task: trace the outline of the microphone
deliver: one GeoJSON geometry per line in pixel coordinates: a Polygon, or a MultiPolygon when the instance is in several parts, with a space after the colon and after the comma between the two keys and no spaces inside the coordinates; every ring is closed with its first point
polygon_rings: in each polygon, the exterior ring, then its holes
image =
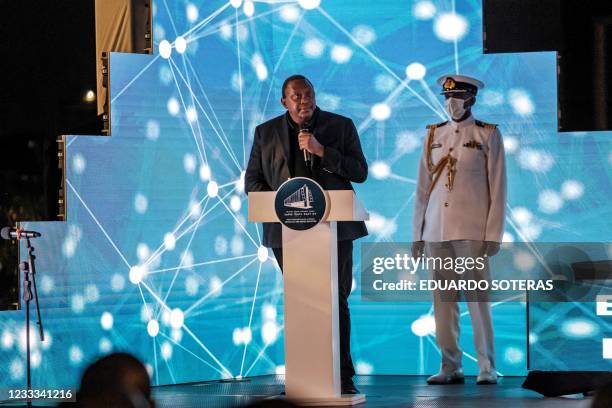
{"type": "MultiPolygon", "coordinates": [[[[304,160],[308,168],[312,168],[312,157],[311,153],[307,150],[303,149],[304,160]]],[[[312,133],[312,129],[309,122],[302,122],[304,123],[300,124],[299,130],[300,134],[301,132],[312,133]]]]}
{"type": "Polygon", "coordinates": [[[11,240],[15,239],[19,240],[23,238],[36,238],[42,236],[39,232],[23,230],[18,228],[12,227],[5,227],[0,230],[0,238],[7,240],[11,240]]]}

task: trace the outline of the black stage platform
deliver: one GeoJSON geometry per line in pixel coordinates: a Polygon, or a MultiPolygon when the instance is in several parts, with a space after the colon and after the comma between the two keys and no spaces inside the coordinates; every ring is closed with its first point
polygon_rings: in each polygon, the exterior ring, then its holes
{"type": "MultiPolygon", "coordinates": [[[[546,398],[534,392],[520,388],[524,377],[506,377],[501,379],[499,385],[475,385],[475,377],[466,377],[465,385],[428,386],[425,381],[427,377],[415,376],[355,376],[355,382],[360,391],[367,395],[367,402],[357,407],[413,407],[417,408],[436,407],[462,407],[469,408],[492,407],[517,407],[562,408],[569,407],[588,408],[591,402],[591,398],[546,398]]],[[[251,377],[247,381],[233,382],[211,382],[183,385],[154,387],[154,398],[158,408],[217,407],[226,407],[243,406],[281,393],[284,389],[284,378],[280,376],[272,376],[251,377]]]]}

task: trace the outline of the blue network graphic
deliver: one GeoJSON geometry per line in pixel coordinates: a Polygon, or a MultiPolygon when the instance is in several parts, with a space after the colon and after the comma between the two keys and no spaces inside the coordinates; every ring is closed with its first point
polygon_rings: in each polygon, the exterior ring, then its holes
{"type": "MultiPolygon", "coordinates": [[[[67,223],[28,223],[45,235],[37,241],[39,294],[48,340],[40,344],[33,329],[33,384],[40,386],[75,386],[84,367],[97,357],[117,349],[132,352],[145,362],[155,385],[277,373],[284,373],[282,276],[270,252],[261,246],[261,227],[248,223],[243,180],[255,125],[284,112],[279,102],[282,80],[295,72],[307,75],[316,86],[318,106],[354,119],[371,170],[367,183],[356,186],[357,194],[371,213],[367,242],[409,241],[417,165],[427,124],[446,120],[435,80],[442,74],[460,72],[483,79],[487,87],[478,95],[475,117],[499,125],[504,138],[509,173],[505,241],[573,242],[609,242],[612,224],[610,203],[612,152],[609,133],[556,133],[556,62],[554,53],[482,55],[482,8],[480,1],[254,0],[208,1],[160,0],[153,3],[155,55],[112,54],[110,59],[111,137],[66,136],[67,223]]],[[[525,374],[529,341],[532,369],[610,369],[610,360],[602,358],[603,338],[612,336],[611,324],[596,314],[595,304],[531,305],[528,333],[525,303],[493,303],[497,367],[502,375],[525,374]]],[[[429,303],[370,303],[359,300],[359,248],[356,244],[353,294],[350,299],[353,325],[352,350],[358,374],[425,374],[437,371],[440,357],[435,343],[432,309],[429,303]]],[[[21,385],[25,380],[25,331],[22,311],[0,314],[0,375],[5,385],[21,385]]],[[[462,343],[466,374],[477,374],[469,314],[462,308],[462,343]]]]}

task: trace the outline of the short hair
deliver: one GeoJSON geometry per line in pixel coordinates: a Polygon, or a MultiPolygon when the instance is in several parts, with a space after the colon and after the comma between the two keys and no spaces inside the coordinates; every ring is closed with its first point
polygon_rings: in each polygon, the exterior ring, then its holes
{"type": "Polygon", "coordinates": [[[286,88],[290,82],[297,80],[300,80],[306,83],[313,91],[314,93],[314,87],[310,80],[303,75],[299,74],[295,74],[290,76],[283,82],[282,91],[282,97],[284,98],[286,97],[285,92],[286,88]]]}

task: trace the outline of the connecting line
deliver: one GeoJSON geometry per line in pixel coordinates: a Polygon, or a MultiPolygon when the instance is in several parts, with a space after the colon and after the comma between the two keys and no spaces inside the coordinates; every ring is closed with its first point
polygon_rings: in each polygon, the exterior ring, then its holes
{"type": "Polygon", "coordinates": [[[183,268],[193,268],[201,266],[209,265],[214,264],[228,262],[241,259],[250,258],[256,255],[252,254],[248,254],[250,255],[245,255],[227,258],[220,259],[187,265],[183,265],[178,267],[168,268],[150,271],[146,274],[149,275],[165,272],[172,271],[183,268]]]}
{"type": "MultiPolygon", "coordinates": [[[[257,296],[258,289],[262,267],[262,262],[259,265],[255,288],[254,291],[253,299],[250,312],[249,322],[248,324],[249,332],[251,332],[253,314],[257,296]]],[[[240,376],[242,376],[248,344],[249,343],[245,342],[242,359],[240,371],[240,376]]]]}
{"type": "MultiPolygon", "coordinates": [[[[246,378],[255,366],[258,361],[263,357],[265,352],[270,344],[271,343],[266,343],[262,349],[260,351],[255,359],[247,370],[244,375],[246,378]]],[[[284,324],[277,330],[282,331],[284,328],[284,324]]]]}
{"type": "Polygon", "coordinates": [[[299,2],[295,0],[251,0],[255,3],[263,3],[272,5],[283,4],[296,4],[299,2]]]}
{"type": "MultiPolygon", "coordinates": [[[[242,171],[242,168],[235,157],[234,153],[231,149],[231,145],[229,145],[229,141],[225,141],[215,126],[198,99],[193,92],[193,91],[177,67],[177,71],[179,76],[182,80],[188,87],[188,91],[197,105],[205,116],[212,128],[215,133],[219,138],[221,143],[228,153],[230,157],[234,162],[240,171],[242,171]]],[[[175,64],[173,60],[171,64],[175,64]]],[[[174,70],[172,70],[173,74],[174,76],[174,70]]]]}
{"type": "Polygon", "coordinates": [[[250,234],[242,224],[223,200],[219,196],[219,199],[228,212],[234,219],[247,236],[255,246],[257,248],[259,248],[259,246],[255,240],[254,240],[250,234]]]}
{"type": "Polygon", "coordinates": [[[155,63],[160,56],[158,53],[148,64],[144,67],[115,95],[111,98],[111,103],[115,102],[115,100],[119,97],[138,79],[149,67],[155,63]]]}
{"type": "Polygon", "coordinates": [[[202,358],[173,339],[162,332],[160,331],[160,335],[174,344],[197,359],[205,364],[213,370],[222,376],[228,374],[220,370],[202,358]]]}
{"type": "MultiPolygon", "coordinates": [[[[507,299],[501,300],[503,301],[495,302],[491,303],[491,308],[507,303],[513,300],[517,300],[522,298],[525,296],[523,295],[516,295],[507,299]]],[[[465,317],[463,316],[469,315],[469,310],[466,310],[460,314],[460,317],[465,317]]]]}
{"type": "Polygon", "coordinates": [[[144,297],[141,286],[140,285],[141,282],[139,282],[137,286],[142,300],[144,305],[147,316],[150,317],[152,316],[152,312],[151,312],[147,303],[144,297]]]}
{"type": "MultiPolygon", "coordinates": [[[[220,31],[222,26],[227,23],[223,22],[216,25],[210,29],[202,33],[191,37],[191,42],[208,36],[216,33],[220,31]]],[[[258,19],[259,19],[267,15],[272,14],[281,9],[283,7],[279,7],[267,11],[262,13],[260,13],[246,19],[240,20],[237,22],[241,24],[258,19]]],[[[229,27],[234,27],[235,24],[228,24],[229,27]]]]}
{"type": "Polygon", "coordinates": [[[221,289],[227,283],[236,277],[257,260],[257,255],[252,255],[253,259],[243,266],[237,271],[229,277],[218,286],[211,290],[204,296],[197,301],[184,311],[184,316],[187,317],[191,311],[192,311],[197,307],[206,301],[209,297],[213,295],[221,289]]]}
{"type": "MultiPolygon", "coordinates": [[[[230,156],[239,167],[240,167],[234,151],[232,150],[230,142],[224,130],[222,125],[217,116],[213,106],[208,97],[205,91],[203,86],[200,81],[198,76],[189,59],[187,59],[187,63],[190,68],[202,94],[211,111],[213,116],[220,131],[221,135],[223,135],[225,142],[228,145],[229,149],[226,147],[230,156]]],[[[209,118],[212,129],[216,131],[216,130],[209,118]]],[[[202,106],[201,108],[203,113],[207,116],[202,106]]],[[[195,102],[198,102],[197,97],[195,102]]]]}
{"type": "Polygon", "coordinates": [[[243,96],[243,80],[241,68],[240,42],[239,37],[239,28],[240,26],[238,22],[238,11],[236,8],[235,12],[236,30],[235,29],[238,64],[238,68],[240,104],[241,121],[242,131],[242,140],[243,160],[243,164],[242,168],[246,168],[246,155],[245,138],[244,119],[243,96]]]}
{"type": "MultiPolygon", "coordinates": [[[[388,104],[395,100],[399,95],[403,89],[407,87],[411,79],[405,78],[407,79],[402,80],[398,86],[386,97],[383,103],[388,104]]],[[[370,125],[371,121],[372,123],[373,117],[371,113],[368,117],[363,123],[358,126],[358,131],[359,133],[366,129],[370,125]]]]}
{"type": "MultiPolygon", "coordinates": [[[[459,74],[459,70],[458,51],[458,40],[456,36],[453,40],[454,48],[454,56],[455,70],[455,74],[459,74]]],[[[453,16],[456,16],[456,5],[455,0],[451,1],[452,8],[452,12],[453,16]]]]}
{"type": "Polygon", "coordinates": [[[175,36],[178,36],[178,32],[176,26],[174,22],[169,8],[166,0],[163,0],[164,6],[168,15],[168,19],[169,19],[173,28],[175,36]]]}
{"type": "Polygon", "coordinates": [[[69,180],[66,177],[66,183],[70,188],[94,221],[100,229],[111,245],[115,250],[121,258],[128,268],[132,268],[130,264],[111,238],[101,224],[87,205],[78,193],[69,180]]]}
{"type": "Polygon", "coordinates": [[[170,307],[145,283],[147,282],[141,281],[140,284],[145,287],[145,288],[154,299],[158,302],[160,306],[168,311],[171,311],[170,307]]]}
{"type": "Polygon", "coordinates": [[[79,139],[79,136],[73,136],[71,140],[66,144],[65,149],[68,149],[74,142],[75,141],[76,141],[78,137],[79,139]]]}
{"type": "MultiPolygon", "coordinates": [[[[183,266],[183,262],[184,262],[188,249],[189,250],[194,238],[197,231],[197,226],[195,227],[193,231],[188,243],[181,257],[181,262],[180,260],[179,266],[176,270],[173,276],[173,278],[164,297],[164,302],[166,302],[168,298],[179,273],[183,266]]],[[[158,315],[159,317],[159,312],[158,315]]]]}
{"type": "MultiPolygon", "coordinates": [[[[323,9],[319,7],[316,9],[324,16],[335,26],[342,32],[356,45],[361,49],[371,58],[386,71],[397,80],[402,83],[402,79],[394,72],[381,60],[362,44],[349,32],[323,9]]],[[[432,106],[420,95],[412,88],[408,85],[406,85],[406,89],[407,89],[418,99],[427,107],[433,111],[436,115],[440,116],[440,113],[432,106]]]]}
{"type": "MultiPolygon", "coordinates": [[[[162,253],[164,252],[165,245],[163,242],[149,257],[145,263],[143,264],[148,265],[162,253]]],[[[190,211],[188,211],[186,216],[179,223],[172,232],[173,236],[192,216],[190,211]]],[[[200,205],[205,202],[205,208],[208,204],[209,196],[207,195],[201,200],[197,203],[200,205]]],[[[202,217],[201,217],[195,222],[199,222],[202,217]]]]}
{"type": "Polygon", "coordinates": [[[274,67],[271,76],[270,74],[271,79],[270,84],[264,105],[262,111],[261,120],[264,121],[264,116],[267,110],[267,107],[271,93],[274,83],[274,79],[279,67],[285,56],[290,44],[298,29],[301,23],[305,13],[300,13],[300,16],[289,36],[287,41],[274,67]]]}
{"type": "MultiPolygon", "coordinates": [[[[196,144],[200,159],[202,163],[209,163],[205,155],[205,151],[203,151],[203,142],[200,134],[200,139],[198,142],[198,136],[195,131],[194,127],[189,118],[185,118],[191,130],[192,135],[196,144]],[[200,142],[202,145],[200,148],[200,142]]],[[[187,112],[187,109],[180,87],[176,78],[176,75],[173,67],[173,63],[171,59],[169,59],[169,65],[179,96],[181,103],[183,107],[183,111],[187,112]]],[[[189,90],[189,85],[186,83],[187,86],[189,90]]]]}
{"type": "MultiPolygon", "coordinates": [[[[206,26],[206,25],[230,6],[229,0],[227,3],[196,24],[183,34],[182,36],[185,37],[189,36],[197,30],[206,26]]],[[[188,43],[195,40],[190,36],[187,40],[188,43]]]]}
{"type": "Polygon", "coordinates": [[[172,383],[176,384],[176,380],[174,376],[173,372],[167,360],[164,359],[164,363],[166,366],[171,377],[171,379],[172,383]]]}
{"type": "Polygon", "coordinates": [[[156,385],[160,385],[159,384],[158,366],[157,353],[156,349],[157,345],[156,338],[154,337],[152,338],[153,342],[153,347],[154,361],[155,377],[156,385]]]}
{"type": "Polygon", "coordinates": [[[444,107],[441,103],[439,99],[430,88],[427,83],[424,79],[420,79],[419,81],[431,100],[440,108],[441,112],[445,112],[445,108],[444,107]]]}
{"type": "Polygon", "coordinates": [[[408,183],[413,184],[417,184],[417,181],[413,179],[406,177],[404,177],[393,173],[389,175],[389,178],[394,179],[408,183]]]}

